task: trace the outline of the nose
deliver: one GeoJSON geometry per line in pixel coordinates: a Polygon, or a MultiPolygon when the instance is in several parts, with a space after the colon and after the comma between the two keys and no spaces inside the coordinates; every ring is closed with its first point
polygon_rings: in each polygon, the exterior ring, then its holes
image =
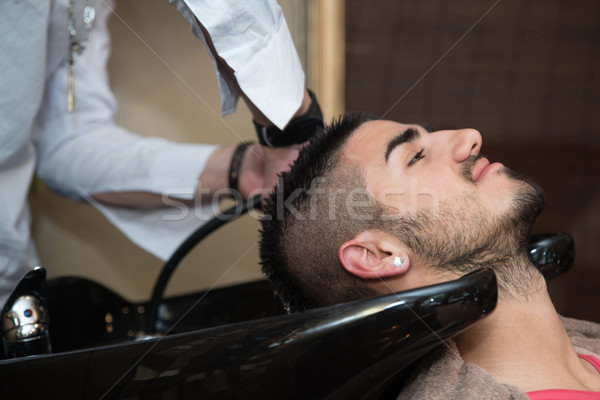
{"type": "Polygon", "coordinates": [[[454,161],[460,163],[466,160],[470,155],[478,155],[480,151],[482,143],[482,138],[480,132],[474,129],[461,129],[453,131],[451,147],[452,155],[454,161]]]}

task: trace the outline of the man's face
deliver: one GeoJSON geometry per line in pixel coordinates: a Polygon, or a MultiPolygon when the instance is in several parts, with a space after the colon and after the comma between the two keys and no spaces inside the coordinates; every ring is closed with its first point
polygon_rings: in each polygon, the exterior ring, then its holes
{"type": "Polygon", "coordinates": [[[511,200],[521,183],[506,174],[504,166],[498,163],[490,164],[486,158],[480,158],[473,164],[474,159],[479,153],[482,143],[481,136],[477,130],[469,129],[429,132],[419,125],[407,125],[389,121],[369,121],[358,128],[347,143],[344,153],[346,158],[361,167],[365,174],[368,189],[374,197],[386,205],[397,209],[402,213],[413,213],[427,209],[434,213],[439,205],[462,198],[477,203],[496,217],[502,215],[510,208],[511,200]]]}
{"type": "MultiPolygon", "coordinates": [[[[344,159],[361,168],[365,175],[367,189],[373,197],[392,210],[389,214],[418,222],[419,227],[406,236],[413,239],[411,245],[425,263],[465,272],[484,265],[491,266],[492,260],[508,260],[520,249],[533,221],[543,206],[543,196],[539,188],[517,177],[500,163],[491,163],[479,154],[483,140],[477,130],[467,129],[429,132],[419,125],[407,125],[389,121],[371,121],[359,126],[344,148],[344,159]]],[[[499,264],[497,272],[506,267],[499,264]]]]}

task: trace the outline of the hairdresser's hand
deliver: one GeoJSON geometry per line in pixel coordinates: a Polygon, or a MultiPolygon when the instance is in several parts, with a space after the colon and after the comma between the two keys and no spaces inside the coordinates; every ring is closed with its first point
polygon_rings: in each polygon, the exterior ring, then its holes
{"type": "MultiPolygon", "coordinates": [[[[265,156],[264,188],[263,201],[270,194],[277,183],[277,176],[285,172],[288,172],[298,156],[300,151],[305,144],[294,145],[287,147],[264,148],[265,156]]],[[[307,89],[305,87],[302,101],[300,107],[292,117],[292,119],[306,115],[311,107],[312,101],[307,89]]],[[[267,126],[271,123],[260,111],[249,102],[247,102],[255,121],[260,125],[267,126]]]]}
{"type": "Polygon", "coordinates": [[[264,150],[265,159],[264,178],[264,188],[265,192],[263,195],[263,200],[270,193],[273,191],[274,187],[277,183],[277,177],[284,172],[288,172],[298,156],[299,152],[302,147],[301,145],[294,145],[294,146],[274,148],[265,147],[264,150]]]}

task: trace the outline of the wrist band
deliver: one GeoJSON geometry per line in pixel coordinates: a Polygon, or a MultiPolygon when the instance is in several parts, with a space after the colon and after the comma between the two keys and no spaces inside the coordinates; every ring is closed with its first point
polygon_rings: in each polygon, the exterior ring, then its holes
{"type": "Polygon", "coordinates": [[[265,127],[254,122],[260,144],[269,147],[283,147],[306,142],[315,134],[318,129],[323,127],[323,116],[315,95],[312,91],[308,90],[309,95],[311,99],[311,104],[309,109],[305,115],[292,119],[283,131],[275,126],[265,127]]]}
{"type": "Polygon", "coordinates": [[[244,154],[251,144],[255,142],[243,142],[238,144],[233,153],[230,165],[228,177],[230,191],[232,192],[239,191],[239,180],[240,170],[244,154]]]}

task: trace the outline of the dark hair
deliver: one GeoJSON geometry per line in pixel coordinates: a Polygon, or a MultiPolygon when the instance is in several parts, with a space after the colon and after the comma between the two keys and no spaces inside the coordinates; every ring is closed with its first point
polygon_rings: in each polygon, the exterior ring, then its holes
{"type": "Polygon", "coordinates": [[[338,165],[344,146],[354,131],[364,123],[376,119],[370,114],[345,114],[318,132],[307,147],[303,149],[289,173],[283,174],[274,192],[269,198],[262,224],[260,250],[263,273],[269,278],[288,311],[296,311],[372,296],[376,294],[363,280],[347,272],[341,265],[338,258],[338,250],[341,244],[353,238],[357,233],[373,226],[374,215],[383,213],[383,209],[364,190],[348,191],[366,187],[363,175],[356,166],[338,165]],[[360,200],[356,201],[360,215],[349,215],[348,200],[355,201],[358,194],[360,200]],[[332,203],[331,192],[336,194],[332,203]],[[361,214],[372,218],[360,218],[361,214]]]}

